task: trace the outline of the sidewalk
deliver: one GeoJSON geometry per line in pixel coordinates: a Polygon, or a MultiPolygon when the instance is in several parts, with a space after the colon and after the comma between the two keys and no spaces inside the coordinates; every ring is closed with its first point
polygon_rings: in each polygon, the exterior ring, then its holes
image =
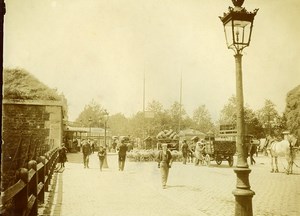
{"type": "MultiPolygon", "coordinates": [[[[108,162],[109,168],[100,173],[98,161],[96,154],[91,155],[90,168],[84,170],[81,153],[67,155],[69,160],[64,171],[58,174],[57,191],[52,214],[65,216],[82,215],[88,216],[99,215],[109,216],[128,215],[133,216],[138,215],[153,216],[157,215],[172,216],[217,215],[234,215],[235,200],[232,192],[236,183],[236,176],[225,160],[219,167],[213,160],[210,167],[201,166],[196,168],[193,164],[184,165],[178,162],[174,163],[170,170],[168,186],[165,190],[161,188],[160,173],[155,162],[138,163],[126,161],[124,172],[118,171],[117,155],[108,155],[108,162]]],[[[253,198],[253,214],[262,216],[271,215],[300,215],[299,203],[300,199],[300,168],[294,167],[295,175],[287,175],[283,173],[270,173],[269,158],[261,156],[256,158],[257,164],[251,167],[250,182],[251,188],[256,194],[253,198]]],[[[283,172],[284,159],[279,159],[279,169],[283,172]]],[[[299,164],[299,156],[296,162],[299,164]]]]}

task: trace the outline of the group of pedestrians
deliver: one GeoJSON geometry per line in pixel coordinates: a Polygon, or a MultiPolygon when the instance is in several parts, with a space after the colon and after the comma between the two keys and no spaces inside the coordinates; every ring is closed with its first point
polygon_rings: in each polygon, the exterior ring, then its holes
{"type": "Polygon", "coordinates": [[[205,142],[204,140],[200,140],[199,137],[195,136],[191,138],[192,144],[191,143],[190,147],[185,139],[182,142],[181,150],[182,152],[183,160],[183,164],[186,164],[188,161],[192,163],[193,161],[196,166],[200,164],[204,161],[204,156],[203,156],[205,149],[205,142]],[[194,158],[195,156],[195,160],[194,158]]]}
{"type": "MultiPolygon", "coordinates": [[[[118,153],[118,157],[119,171],[124,171],[126,156],[127,151],[128,149],[127,144],[129,141],[129,139],[125,137],[126,138],[121,139],[121,143],[117,148],[118,153]]],[[[89,168],[89,159],[90,155],[94,152],[93,148],[89,141],[85,142],[84,142],[82,146],[83,160],[84,168],[89,168]]],[[[106,158],[107,154],[106,148],[104,146],[100,146],[97,155],[99,159],[100,171],[104,170],[103,169],[104,162],[106,158]]]]}
{"type": "MultiPolygon", "coordinates": [[[[169,172],[170,167],[171,169],[172,161],[172,155],[170,151],[167,147],[167,143],[163,143],[162,145],[162,149],[160,150],[159,151],[157,156],[158,168],[160,168],[162,186],[165,190],[168,178],[169,172]]],[[[118,161],[119,171],[124,171],[125,164],[126,158],[126,154],[128,150],[128,146],[127,145],[129,142],[129,138],[125,137],[126,138],[121,139],[120,145],[116,147],[118,154],[118,161]]],[[[83,161],[84,168],[89,168],[89,158],[93,151],[91,144],[89,141],[85,141],[82,145],[83,161]]],[[[105,146],[100,146],[97,155],[99,159],[100,171],[102,171],[104,163],[104,161],[107,155],[105,146]]],[[[67,155],[66,157],[67,150],[63,143],[61,147],[59,150],[59,163],[61,163],[61,167],[64,167],[64,164],[67,160],[67,155]]]]}

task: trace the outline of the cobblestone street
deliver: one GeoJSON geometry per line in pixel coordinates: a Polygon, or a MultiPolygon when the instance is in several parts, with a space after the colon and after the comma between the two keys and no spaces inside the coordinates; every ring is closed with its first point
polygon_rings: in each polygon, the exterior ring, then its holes
{"type": "MultiPolygon", "coordinates": [[[[219,167],[213,160],[210,167],[202,166],[197,167],[191,164],[184,165],[179,162],[174,162],[170,171],[167,189],[161,189],[160,173],[156,162],[132,162],[126,161],[124,172],[118,171],[117,160],[117,155],[112,154],[108,155],[108,168],[101,172],[100,171],[96,154],[91,155],[89,170],[83,168],[81,153],[68,154],[69,161],[63,171],[57,175],[58,179],[51,214],[64,216],[83,215],[89,216],[96,215],[114,216],[121,215],[162,215],[167,216],[222,215],[234,215],[235,202],[232,193],[236,183],[236,176],[225,160],[219,167]]],[[[287,175],[283,172],[286,162],[283,158],[279,158],[279,165],[280,173],[270,173],[270,167],[269,158],[260,155],[254,159],[258,162],[251,167],[250,182],[251,188],[256,194],[253,198],[253,213],[257,216],[282,215],[295,216],[300,214],[300,168],[294,166],[294,175],[287,175]]],[[[300,161],[298,156],[296,162],[299,167],[300,161]]]]}

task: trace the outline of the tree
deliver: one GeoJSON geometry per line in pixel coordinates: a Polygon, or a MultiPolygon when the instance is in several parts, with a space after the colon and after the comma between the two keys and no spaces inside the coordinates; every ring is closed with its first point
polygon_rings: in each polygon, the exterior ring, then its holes
{"type": "Polygon", "coordinates": [[[279,135],[281,130],[283,130],[283,127],[281,123],[281,119],[282,119],[278,113],[278,112],[275,105],[271,100],[267,99],[266,98],[263,108],[257,111],[257,114],[259,121],[265,130],[265,134],[269,134],[274,135],[274,132],[278,134],[276,135],[279,135]]]}
{"type": "Polygon", "coordinates": [[[288,130],[292,133],[299,137],[300,135],[300,85],[299,85],[287,93],[286,102],[286,106],[285,110],[284,115],[286,119],[286,125],[288,130]]]}
{"type": "Polygon", "coordinates": [[[126,135],[130,134],[129,127],[129,121],[122,113],[118,113],[109,117],[108,123],[107,124],[112,134],[113,135],[118,136],[122,135],[126,135]]]}
{"type": "Polygon", "coordinates": [[[143,124],[144,118],[143,112],[139,112],[130,118],[129,119],[129,125],[128,123],[129,130],[128,128],[129,133],[127,133],[135,137],[139,137],[142,138],[144,134],[143,128],[143,124]]]}
{"type": "MultiPolygon", "coordinates": [[[[175,101],[171,106],[169,110],[166,110],[166,112],[170,119],[168,126],[174,130],[178,130],[179,126],[179,121],[180,119],[181,123],[185,122],[182,120],[186,119],[186,112],[182,105],[179,102],[175,101]]],[[[181,129],[184,128],[182,125],[181,129]]]]}
{"type": "MultiPolygon", "coordinates": [[[[261,122],[260,122],[258,117],[254,111],[248,106],[244,106],[244,112],[245,132],[246,134],[250,134],[258,138],[265,136],[262,133],[263,130],[261,122]]],[[[220,125],[229,124],[236,125],[237,121],[236,109],[237,105],[237,101],[235,96],[233,96],[229,98],[228,102],[224,107],[221,112],[220,119],[219,121],[220,125]]]]}
{"type": "Polygon", "coordinates": [[[104,116],[104,111],[105,111],[100,104],[97,104],[93,99],[89,104],[85,106],[84,110],[80,113],[78,117],[75,121],[76,123],[86,127],[103,127],[104,125],[104,120],[103,122],[104,116]]]}
{"type": "Polygon", "coordinates": [[[149,102],[147,106],[147,111],[150,111],[154,113],[154,114],[158,114],[163,112],[163,105],[158,101],[154,100],[150,102],[149,102]]]}
{"type": "Polygon", "coordinates": [[[200,105],[195,111],[194,109],[193,115],[193,119],[192,119],[194,127],[195,128],[200,131],[204,132],[208,132],[209,130],[213,130],[214,126],[211,120],[211,117],[205,105],[200,105]]]}
{"type": "Polygon", "coordinates": [[[244,111],[245,113],[244,117],[245,123],[245,133],[248,134],[255,136],[257,138],[261,138],[265,137],[264,133],[263,132],[263,128],[261,123],[260,123],[255,111],[254,111],[248,107],[245,107],[244,111]]]}
{"type": "Polygon", "coordinates": [[[225,105],[221,111],[220,116],[219,122],[221,125],[224,124],[236,124],[237,118],[236,112],[236,108],[237,104],[236,98],[234,95],[230,97],[227,104],[225,104],[225,105]]]}
{"type": "Polygon", "coordinates": [[[161,120],[163,119],[165,114],[163,110],[163,105],[159,102],[154,100],[149,103],[148,102],[147,111],[153,115],[151,117],[145,116],[145,125],[146,135],[149,136],[154,136],[158,134],[161,130],[163,125],[161,120]]]}

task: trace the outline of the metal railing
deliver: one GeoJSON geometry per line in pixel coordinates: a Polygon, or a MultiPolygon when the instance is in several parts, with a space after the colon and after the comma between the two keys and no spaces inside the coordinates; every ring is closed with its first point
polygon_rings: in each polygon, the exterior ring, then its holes
{"type": "Polygon", "coordinates": [[[48,192],[48,188],[54,171],[58,160],[58,148],[54,149],[49,151],[43,156],[40,156],[37,161],[33,160],[29,161],[27,168],[21,168],[17,170],[16,175],[17,182],[2,193],[1,194],[0,215],[11,215],[30,216],[34,216],[38,215],[38,203],[44,203],[45,199],[45,192],[48,192]]]}

